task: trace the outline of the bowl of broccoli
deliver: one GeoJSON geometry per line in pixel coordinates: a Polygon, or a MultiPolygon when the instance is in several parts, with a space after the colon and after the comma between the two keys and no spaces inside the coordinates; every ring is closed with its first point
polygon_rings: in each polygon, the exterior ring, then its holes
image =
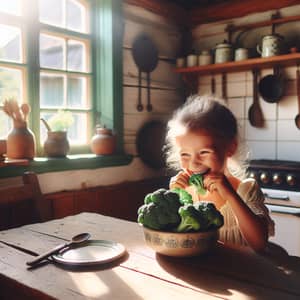
{"type": "Polygon", "coordinates": [[[144,199],[144,204],[138,208],[138,223],[142,225],[146,244],[160,254],[171,256],[195,256],[206,252],[215,246],[219,235],[219,228],[223,226],[224,220],[222,216],[213,203],[201,201],[193,204],[191,195],[185,191],[180,189],[168,190],[162,188],[146,195],[144,199]]]}

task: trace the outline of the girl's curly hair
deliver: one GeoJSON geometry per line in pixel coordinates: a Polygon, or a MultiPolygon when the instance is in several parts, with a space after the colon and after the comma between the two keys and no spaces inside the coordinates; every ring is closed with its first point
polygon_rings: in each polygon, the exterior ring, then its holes
{"type": "MultiPolygon", "coordinates": [[[[181,134],[188,130],[192,131],[200,129],[205,130],[217,138],[224,140],[224,143],[230,142],[235,139],[239,140],[237,120],[231,111],[226,106],[223,100],[210,96],[205,96],[193,95],[187,99],[187,100],[179,109],[174,112],[173,116],[169,122],[167,127],[166,142],[164,149],[165,152],[167,165],[171,168],[176,170],[180,170],[180,160],[175,141],[176,136],[181,134]]],[[[242,169],[243,168],[237,167],[236,159],[240,152],[241,151],[237,151],[228,167],[230,170],[240,177],[242,176],[233,171],[239,169],[239,174],[242,169]],[[234,170],[229,166],[234,164],[234,170]]]]}

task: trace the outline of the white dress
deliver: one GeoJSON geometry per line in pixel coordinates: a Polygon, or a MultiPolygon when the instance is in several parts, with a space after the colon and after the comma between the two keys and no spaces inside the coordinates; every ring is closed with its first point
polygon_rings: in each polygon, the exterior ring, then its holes
{"type": "MultiPolygon", "coordinates": [[[[259,186],[255,180],[251,178],[249,178],[242,181],[237,189],[237,193],[253,212],[254,214],[259,215],[266,219],[268,224],[268,230],[269,236],[274,235],[274,223],[270,217],[268,210],[264,203],[264,196],[259,186]]],[[[227,202],[219,209],[224,218],[224,226],[220,228],[219,235],[220,241],[227,243],[243,245],[247,245],[247,241],[243,237],[238,225],[235,215],[233,213],[229,203],[227,202]]]]}

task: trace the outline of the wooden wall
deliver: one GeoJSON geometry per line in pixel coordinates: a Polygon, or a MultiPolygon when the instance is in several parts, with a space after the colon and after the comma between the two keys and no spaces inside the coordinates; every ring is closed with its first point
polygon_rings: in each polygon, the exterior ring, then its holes
{"type": "MultiPolygon", "coordinates": [[[[158,120],[167,121],[174,110],[184,101],[183,92],[183,84],[180,75],[173,73],[175,59],[181,50],[182,42],[181,44],[182,35],[180,29],[177,25],[173,24],[169,20],[138,7],[126,4],[124,4],[124,30],[123,53],[123,91],[125,146],[125,152],[135,155],[138,155],[136,148],[136,135],[139,130],[147,121],[154,120],[158,120]],[[136,37],[142,33],[147,34],[153,41],[158,48],[159,56],[158,66],[151,74],[151,100],[153,108],[153,112],[147,112],[145,109],[139,113],[136,109],[136,105],[138,100],[138,69],[132,57],[132,45],[136,37]]],[[[142,102],[145,107],[146,104],[146,89],[142,88],[142,102]]],[[[145,74],[143,73],[142,86],[146,86],[145,74]]]]}
{"type": "Polygon", "coordinates": [[[105,186],[101,186],[78,190],[47,194],[45,197],[46,201],[51,201],[53,209],[53,218],[62,218],[69,215],[73,215],[82,212],[95,212],[132,221],[137,221],[137,213],[138,207],[142,205],[146,194],[154,191],[159,188],[168,188],[168,177],[161,177],[153,179],[143,180],[135,182],[129,182],[115,185],[105,186]]]}

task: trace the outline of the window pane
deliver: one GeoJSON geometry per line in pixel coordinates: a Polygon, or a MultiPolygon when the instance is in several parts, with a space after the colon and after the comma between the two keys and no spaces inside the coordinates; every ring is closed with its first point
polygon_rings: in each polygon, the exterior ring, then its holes
{"type": "Polygon", "coordinates": [[[64,76],[62,75],[55,75],[43,73],[41,73],[40,78],[40,103],[41,107],[45,107],[54,108],[52,107],[60,108],[64,106],[64,76]]]}
{"type": "Polygon", "coordinates": [[[12,97],[21,100],[23,100],[22,89],[23,84],[22,71],[17,69],[7,68],[0,67],[0,99],[3,100],[6,98],[10,98],[12,97]]]}
{"type": "Polygon", "coordinates": [[[87,32],[85,14],[86,16],[86,8],[78,1],[71,0],[67,0],[66,3],[66,28],[76,31],[83,32],[87,32]]]}
{"type": "Polygon", "coordinates": [[[74,122],[72,126],[68,129],[68,138],[71,144],[86,144],[87,142],[87,114],[83,113],[73,113],[74,122]]]}
{"type": "Polygon", "coordinates": [[[67,106],[73,108],[87,108],[87,79],[85,78],[80,77],[76,78],[77,77],[70,77],[72,78],[68,78],[68,85],[67,83],[68,95],[67,106]]]}
{"type": "Polygon", "coordinates": [[[39,0],[39,11],[40,17],[39,15],[40,22],[60,27],[63,27],[64,23],[63,18],[64,20],[64,1],[60,0],[39,0]]]}
{"type": "Polygon", "coordinates": [[[11,127],[11,121],[9,117],[0,109],[0,139],[6,139],[8,133],[11,127]]]}
{"type": "Polygon", "coordinates": [[[85,71],[86,73],[86,48],[84,43],[74,40],[68,40],[67,47],[68,47],[67,56],[67,69],[71,71],[85,71]]]}
{"type": "Polygon", "coordinates": [[[21,15],[21,0],[0,0],[0,11],[6,13],[14,15],[21,15]]]}
{"type": "Polygon", "coordinates": [[[6,61],[21,62],[21,32],[19,28],[0,24],[0,60],[6,61]]]}
{"type": "Polygon", "coordinates": [[[65,43],[64,39],[44,34],[40,34],[40,63],[41,67],[60,69],[65,69],[64,58],[65,49],[64,45],[65,43]]]}

